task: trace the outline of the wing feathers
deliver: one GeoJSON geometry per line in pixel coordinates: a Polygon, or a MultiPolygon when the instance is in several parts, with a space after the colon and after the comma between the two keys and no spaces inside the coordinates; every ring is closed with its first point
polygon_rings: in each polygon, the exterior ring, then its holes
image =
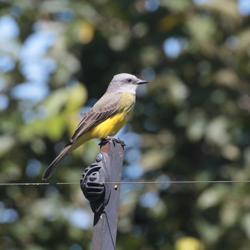
{"type": "Polygon", "coordinates": [[[99,124],[111,116],[118,112],[119,108],[119,104],[121,97],[122,93],[106,93],[87,113],[86,115],[80,123],[70,141],[73,142],[77,140],[77,138],[95,126],[99,124]]]}

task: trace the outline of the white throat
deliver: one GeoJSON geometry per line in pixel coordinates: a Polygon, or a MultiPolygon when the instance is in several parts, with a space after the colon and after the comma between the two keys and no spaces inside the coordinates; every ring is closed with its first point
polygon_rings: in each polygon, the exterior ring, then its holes
{"type": "Polygon", "coordinates": [[[125,85],[118,88],[120,89],[117,89],[117,92],[127,92],[135,95],[136,94],[136,90],[138,86],[136,85],[132,85],[132,84],[130,85],[125,85]]]}

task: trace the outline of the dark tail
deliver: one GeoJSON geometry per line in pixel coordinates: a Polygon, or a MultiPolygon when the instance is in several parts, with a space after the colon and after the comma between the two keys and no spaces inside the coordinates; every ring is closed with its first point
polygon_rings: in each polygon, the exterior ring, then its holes
{"type": "Polygon", "coordinates": [[[69,154],[68,152],[71,147],[72,144],[67,144],[61,151],[59,154],[50,165],[44,173],[43,176],[42,180],[43,180],[47,181],[50,177],[52,174],[61,163],[67,156],[69,154]]]}

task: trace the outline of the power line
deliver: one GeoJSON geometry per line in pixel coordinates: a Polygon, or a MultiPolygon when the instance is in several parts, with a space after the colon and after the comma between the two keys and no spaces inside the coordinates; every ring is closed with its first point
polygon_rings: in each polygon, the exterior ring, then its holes
{"type": "Polygon", "coordinates": [[[0,183],[0,186],[40,186],[38,185],[42,186],[55,185],[74,185],[78,184],[79,186],[79,182],[65,183],[55,183],[51,182],[53,183],[0,183]]]}
{"type": "MultiPolygon", "coordinates": [[[[208,183],[250,183],[250,180],[224,180],[225,181],[221,180],[217,181],[151,181],[127,182],[126,181],[122,182],[104,182],[99,184],[115,184],[119,185],[128,184],[189,184],[208,183]]],[[[55,183],[51,182],[53,183],[0,183],[0,186],[40,186],[59,185],[78,185],[81,183],[77,182],[72,182],[68,183],[64,182],[59,183],[55,183]]]]}

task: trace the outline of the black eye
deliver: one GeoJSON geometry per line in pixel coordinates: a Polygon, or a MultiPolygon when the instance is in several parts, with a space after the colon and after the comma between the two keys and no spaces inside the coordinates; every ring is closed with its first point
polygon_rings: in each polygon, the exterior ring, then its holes
{"type": "Polygon", "coordinates": [[[127,79],[128,82],[131,82],[133,80],[131,79],[127,79]]]}

